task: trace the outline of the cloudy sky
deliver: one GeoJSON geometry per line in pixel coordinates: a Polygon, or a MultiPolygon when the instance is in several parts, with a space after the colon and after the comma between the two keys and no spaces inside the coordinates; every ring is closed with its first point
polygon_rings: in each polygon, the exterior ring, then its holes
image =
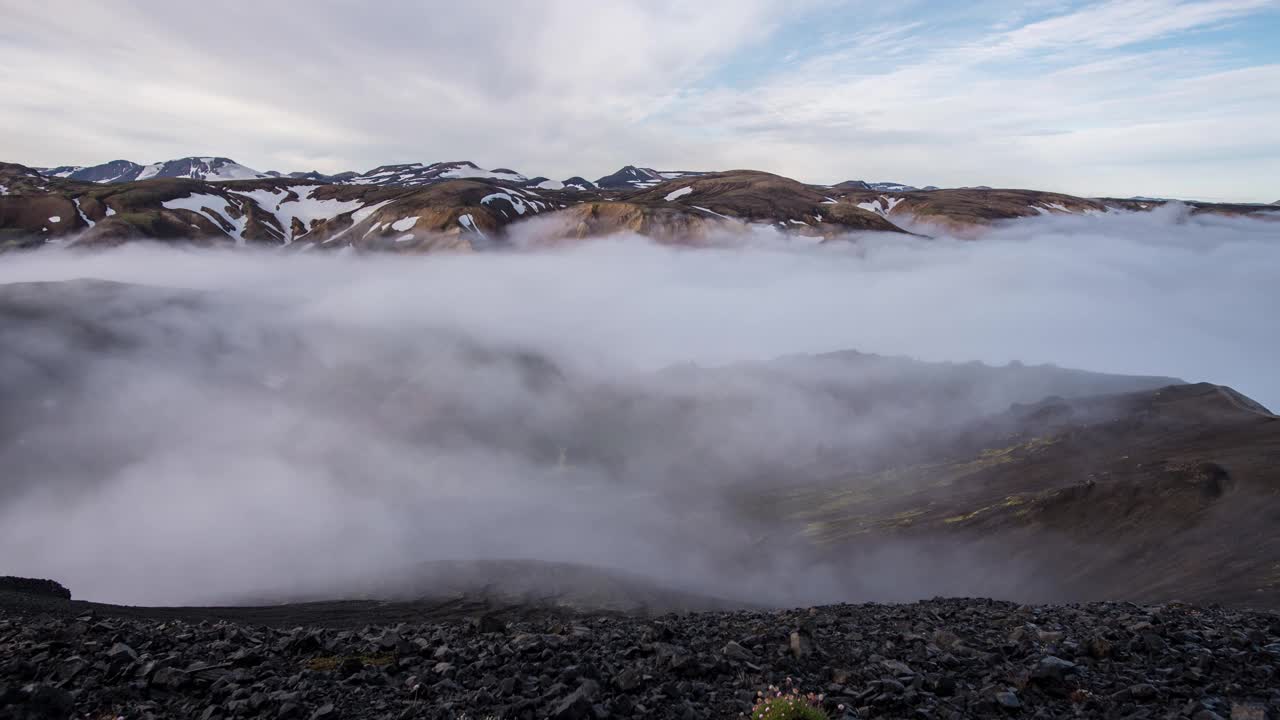
{"type": "Polygon", "coordinates": [[[866,178],[922,184],[1036,187],[1089,195],[1147,195],[1270,203],[1280,195],[1280,0],[1059,0],[944,2],[833,0],[636,0],[550,0],[546,2],[344,2],[329,0],[192,3],[163,0],[0,0],[0,160],[39,166],[97,163],[121,157],[144,163],[196,154],[226,155],[259,170],[365,170],[383,163],[470,159],[485,167],[508,166],[530,175],[599,177],[629,163],[669,169],[758,168],[817,183],[866,178]]]}

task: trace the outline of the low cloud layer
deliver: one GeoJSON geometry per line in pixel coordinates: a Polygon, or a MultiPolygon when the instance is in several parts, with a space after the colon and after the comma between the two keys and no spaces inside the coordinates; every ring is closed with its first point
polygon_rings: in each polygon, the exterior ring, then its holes
{"type": "Polygon", "coordinates": [[[58,578],[84,598],[145,603],[194,603],[297,594],[335,594],[389,579],[424,560],[517,557],[586,563],[642,574],[688,590],[774,604],[979,591],[972,573],[927,566],[919,553],[877,558],[880,580],[856,583],[804,564],[805,550],[774,538],[767,553],[753,551],[763,530],[733,513],[731,500],[803,480],[799,467],[870,462],[895,448],[894,432],[925,430],[1032,399],[1029,389],[991,383],[958,407],[898,402],[868,393],[904,381],[828,364],[760,364],[787,355],[855,350],[938,361],[1020,362],[1225,383],[1273,408],[1280,406],[1280,384],[1271,368],[1280,344],[1266,317],[1280,302],[1280,224],[1188,214],[1181,207],[1149,214],[1035,218],[1003,226],[977,242],[862,236],[845,243],[800,247],[770,235],[731,247],[682,251],[622,237],[551,251],[424,257],[332,257],[170,250],[138,245],[93,255],[52,251],[7,257],[0,266],[5,414],[0,418],[0,461],[8,470],[0,494],[0,572],[58,578]],[[11,285],[84,278],[152,287],[70,283],[56,287],[11,285]],[[874,399],[851,409],[839,393],[874,399]],[[702,373],[688,365],[738,367],[702,373]]]}

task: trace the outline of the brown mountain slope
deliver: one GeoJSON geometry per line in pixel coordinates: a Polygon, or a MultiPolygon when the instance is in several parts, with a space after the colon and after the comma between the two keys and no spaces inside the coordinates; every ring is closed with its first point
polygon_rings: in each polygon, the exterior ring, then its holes
{"type": "Polygon", "coordinates": [[[540,241],[554,243],[626,232],[642,235],[663,243],[695,245],[710,241],[713,232],[725,237],[746,233],[754,226],[771,226],[787,234],[818,239],[830,239],[856,231],[905,232],[881,216],[850,205],[837,205],[811,187],[787,178],[758,171],[739,170],[705,174],[668,180],[635,192],[600,192],[601,200],[585,200],[575,195],[570,206],[542,218],[536,225],[540,241]]]}
{"type": "Polygon", "coordinates": [[[626,200],[631,203],[653,205],[678,205],[751,223],[772,224],[784,229],[808,235],[820,235],[859,230],[897,232],[902,230],[877,214],[855,207],[840,207],[827,196],[812,187],[791,179],[768,173],[748,170],[734,170],[666,181],[654,187],[627,195],[626,200]]]}
{"type": "Polygon", "coordinates": [[[468,249],[499,233],[504,225],[559,206],[540,194],[486,180],[457,180],[420,187],[357,185],[326,185],[287,179],[256,180],[212,183],[188,179],[160,179],[108,185],[56,181],[25,195],[0,198],[0,219],[11,236],[25,238],[23,245],[38,245],[51,240],[79,246],[107,246],[141,238],[198,245],[245,245],[299,249],[352,247],[406,252],[468,249]],[[60,214],[62,222],[51,226],[46,216],[60,214]]]}
{"type": "Polygon", "coordinates": [[[903,217],[954,233],[971,234],[995,221],[1029,217],[1047,213],[1077,213],[1106,210],[1106,206],[1098,201],[1061,194],[1027,190],[975,189],[956,189],[894,193],[857,190],[840,195],[841,205],[849,204],[889,217],[903,217]]]}
{"type": "MultiPolygon", "coordinates": [[[[1076,214],[1114,210],[1146,212],[1165,205],[1166,201],[1104,198],[1083,198],[1059,193],[1014,189],[962,188],[921,191],[891,192],[856,189],[839,194],[840,207],[848,204],[900,222],[924,223],[925,228],[971,238],[979,237],[991,224],[1002,221],[1048,214],[1076,214]]],[[[1186,203],[1192,214],[1211,214],[1280,220],[1280,214],[1264,205],[1200,203],[1186,203]]]]}
{"type": "MultiPolygon", "coordinates": [[[[669,243],[700,244],[714,233],[743,233],[767,225],[788,235],[824,240],[864,231],[903,233],[902,224],[919,224],[924,233],[943,232],[978,238],[994,222],[1043,214],[1098,212],[1110,209],[1143,212],[1164,204],[1157,200],[1090,199],[1040,191],[979,188],[908,191],[874,191],[849,183],[834,187],[814,186],[769,173],[747,170],[695,174],[640,183],[639,189],[579,187],[536,189],[495,170],[449,180],[444,173],[424,185],[409,182],[333,184],[290,178],[209,182],[186,178],[159,178],[107,185],[44,176],[25,166],[0,163],[0,249],[39,247],[45,245],[108,246],[141,239],[206,246],[288,247],[295,250],[348,248],[409,253],[468,250],[504,245],[514,233],[556,243],[629,231],[669,243]],[[539,217],[550,217],[532,227],[509,231],[509,226],[539,217]]],[[[1192,212],[1280,219],[1275,206],[1191,203],[1192,212]]],[[[467,164],[442,164],[454,169],[467,164]]]]}
{"type": "Polygon", "coordinates": [[[947,548],[968,547],[966,561],[978,584],[1021,598],[1095,599],[1106,597],[1161,602],[1175,599],[1271,607],[1280,606],[1280,537],[1273,531],[1280,519],[1280,419],[1228,388],[1203,383],[1078,400],[1053,399],[1012,409],[957,437],[932,457],[869,474],[841,478],[767,502],[782,503],[784,514],[803,524],[806,537],[844,558],[874,555],[877,549],[908,546],[948,556],[947,548]]]}

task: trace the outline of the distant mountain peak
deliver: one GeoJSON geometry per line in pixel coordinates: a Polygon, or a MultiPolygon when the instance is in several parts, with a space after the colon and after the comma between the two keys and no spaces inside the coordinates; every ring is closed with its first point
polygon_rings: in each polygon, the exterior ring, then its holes
{"type": "Polygon", "coordinates": [[[848,190],[871,190],[883,192],[910,192],[938,190],[937,186],[918,187],[895,182],[869,182],[861,180],[848,180],[832,186],[837,189],[848,190]]]}
{"type": "Polygon", "coordinates": [[[269,177],[225,157],[193,156],[173,160],[163,161],[144,166],[128,160],[115,160],[92,166],[59,166],[42,171],[45,176],[83,182],[106,183],[117,183],[156,178],[186,177],[199,180],[216,181],[264,178],[269,177]]]}
{"type": "Polygon", "coordinates": [[[205,156],[193,156],[179,159],[154,163],[143,168],[134,179],[139,180],[154,178],[169,178],[182,177],[210,181],[221,181],[265,178],[267,175],[242,165],[229,158],[205,156]]]}
{"type": "Polygon", "coordinates": [[[518,172],[505,168],[487,170],[470,161],[448,161],[429,164],[416,163],[379,166],[367,172],[339,181],[350,184],[368,185],[416,186],[457,179],[481,179],[504,180],[516,183],[525,183],[528,179],[518,172]]]}
{"type": "Polygon", "coordinates": [[[661,171],[651,168],[626,165],[615,173],[603,177],[597,180],[595,185],[601,189],[647,189],[668,180],[684,177],[706,175],[705,171],[661,171]]]}

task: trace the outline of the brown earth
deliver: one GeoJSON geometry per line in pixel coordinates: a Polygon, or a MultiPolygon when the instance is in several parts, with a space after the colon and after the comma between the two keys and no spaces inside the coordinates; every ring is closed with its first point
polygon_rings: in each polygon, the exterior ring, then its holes
{"type": "Polygon", "coordinates": [[[854,231],[904,232],[880,215],[856,207],[831,204],[828,196],[812,187],[791,179],[769,173],[747,170],[734,170],[666,181],[654,187],[629,194],[625,198],[628,202],[652,207],[677,206],[694,210],[698,207],[745,222],[775,225],[785,230],[811,236],[827,236],[854,231]],[[691,191],[668,201],[667,196],[687,188],[691,191]]]}
{"type": "MultiPolygon", "coordinates": [[[[1026,190],[1001,190],[955,189],[896,193],[856,190],[840,196],[842,204],[874,203],[884,198],[894,198],[899,200],[886,215],[890,217],[905,217],[948,232],[969,235],[996,221],[1036,216],[1044,213],[1102,211],[1107,207],[1098,201],[1055,193],[1026,190]]],[[[880,203],[883,207],[888,204],[887,200],[880,203]]]]}
{"type": "Polygon", "coordinates": [[[1273,531],[1280,521],[1280,418],[1228,388],[1204,383],[1075,400],[1049,399],[1030,406],[1017,406],[951,439],[928,455],[872,473],[841,477],[768,500],[765,506],[803,525],[804,536],[845,558],[906,541],[939,550],[969,543],[984,570],[1018,567],[1023,576],[1006,592],[1024,599],[1088,600],[1108,597],[1139,601],[1220,602],[1243,606],[1280,608],[1280,537],[1273,531]]]}
{"type": "MultiPolygon", "coordinates": [[[[860,189],[848,183],[832,187],[814,186],[765,172],[744,170],[688,175],[642,189],[537,190],[508,181],[491,179],[429,180],[428,184],[394,185],[320,184],[288,178],[218,182],[173,178],[104,185],[44,177],[24,166],[0,163],[0,249],[39,247],[51,241],[78,246],[109,246],[140,239],[205,246],[235,245],[236,224],[244,223],[244,244],[267,248],[290,246],[291,250],[354,248],[358,250],[409,253],[473,250],[507,245],[514,234],[535,234],[544,242],[574,241],[622,232],[637,233],[664,243],[701,244],[715,232],[731,236],[755,226],[770,226],[788,235],[827,241],[854,232],[904,233],[903,223],[928,234],[944,232],[975,239],[996,222],[1042,214],[1094,212],[1110,209],[1147,212],[1162,201],[1081,198],[1058,193],[1005,189],[961,189],[888,192],[860,189]],[[354,205],[340,212],[328,211],[305,227],[296,219],[283,228],[273,211],[278,199],[287,201],[280,208],[300,208],[299,195],[310,192],[310,201],[339,201],[354,205]],[[201,212],[165,209],[163,203],[197,194],[215,196],[230,209],[208,208],[201,212]],[[258,191],[276,192],[277,201],[258,203],[242,194],[258,191]],[[536,233],[512,232],[509,227],[538,217],[536,233]],[[417,217],[411,228],[397,231],[391,224],[417,217]]],[[[1273,206],[1189,203],[1192,212],[1280,219],[1273,206]]]]}

